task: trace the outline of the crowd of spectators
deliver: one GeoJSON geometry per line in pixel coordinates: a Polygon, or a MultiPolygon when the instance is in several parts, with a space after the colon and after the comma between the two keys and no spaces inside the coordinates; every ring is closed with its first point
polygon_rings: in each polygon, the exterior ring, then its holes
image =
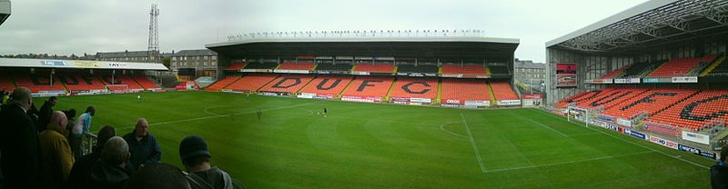
{"type": "Polygon", "coordinates": [[[7,98],[3,97],[3,103],[0,107],[0,167],[0,189],[33,188],[51,189],[60,188],[158,188],[225,189],[244,188],[243,184],[232,178],[224,171],[210,164],[211,154],[208,149],[207,143],[202,137],[191,135],[180,141],[179,156],[183,163],[185,171],[173,165],[161,163],[161,149],[154,136],[149,131],[149,122],[144,118],[139,118],[133,131],[121,137],[117,135],[115,128],[109,125],[103,126],[96,135],[90,134],[91,120],[97,109],[91,105],[75,120],[76,110],[54,111],[53,107],[59,102],[56,97],[49,98],[38,112],[33,104],[31,91],[24,87],[17,87],[7,98]],[[96,136],[96,143],[90,150],[84,151],[82,144],[85,136],[96,136]]]}

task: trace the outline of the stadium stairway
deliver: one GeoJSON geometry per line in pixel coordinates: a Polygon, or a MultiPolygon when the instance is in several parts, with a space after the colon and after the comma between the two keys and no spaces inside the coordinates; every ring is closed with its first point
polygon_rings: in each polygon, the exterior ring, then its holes
{"type": "Polygon", "coordinates": [[[224,88],[237,81],[242,78],[239,76],[229,76],[225,78],[214,83],[210,85],[205,88],[206,91],[218,91],[224,88]]]}
{"type": "Polygon", "coordinates": [[[710,73],[717,67],[724,63],[726,58],[726,55],[722,55],[714,61],[711,65],[701,72],[700,76],[703,77],[709,74],[710,73]]]}

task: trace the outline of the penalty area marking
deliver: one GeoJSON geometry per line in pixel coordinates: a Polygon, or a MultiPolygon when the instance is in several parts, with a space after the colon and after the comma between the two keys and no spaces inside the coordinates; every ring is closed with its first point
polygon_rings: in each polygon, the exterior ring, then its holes
{"type": "MultiPolygon", "coordinates": [[[[684,159],[680,158],[680,156],[676,156],[668,154],[664,152],[656,150],[652,148],[629,141],[625,139],[606,133],[598,129],[593,129],[592,127],[588,127],[586,128],[603,134],[622,141],[642,148],[647,149],[660,154],[691,164],[705,169],[709,169],[709,167],[700,164],[684,159]]],[[[550,116],[559,118],[561,118],[556,115],[544,112],[544,111],[534,109],[533,111],[536,111],[541,113],[542,114],[550,115],[550,116]]],[[[572,122],[568,122],[575,125],[577,125],[581,126],[583,125],[572,122]]]]}
{"type": "Polygon", "coordinates": [[[501,169],[486,171],[486,173],[499,172],[516,170],[532,168],[543,167],[551,166],[562,165],[577,163],[592,161],[605,159],[609,159],[628,156],[645,154],[650,153],[652,153],[652,151],[642,151],[644,152],[639,152],[635,153],[625,154],[610,156],[606,156],[588,159],[572,161],[565,162],[553,163],[538,165],[525,166],[521,167],[517,167],[501,169]]]}
{"type": "Polygon", "coordinates": [[[473,137],[468,124],[463,114],[461,112],[460,114],[461,118],[463,122],[466,127],[467,134],[469,135],[470,142],[476,156],[478,162],[480,166],[482,172],[486,174],[487,170],[480,155],[479,151],[476,145],[473,137]]]}
{"type": "Polygon", "coordinates": [[[444,123],[439,126],[441,130],[453,135],[456,136],[464,138],[467,138],[467,136],[462,135],[448,130],[443,127],[446,125],[448,125],[456,123],[461,123],[459,122],[447,122],[445,123],[444,123]]]}
{"type": "MultiPolygon", "coordinates": [[[[237,115],[241,115],[245,114],[254,113],[254,111],[252,112],[246,112],[230,114],[222,114],[210,116],[202,117],[187,119],[171,121],[162,122],[154,123],[150,123],[149,126],[155,126],[171,124],[192,121],[201,120],[215,118],[224,117],[237,115]]],[[[287,106],[271,108],[267,109],[262,109],[261,112],[263,112],[282,109],[292,108],[311,104],[318,103],[316,102],[309,102],[309,103],[287,106]]],[[[125,127],[120,129],[130,129],[135,127],[133,126],[129,127],[125,127]]]]}

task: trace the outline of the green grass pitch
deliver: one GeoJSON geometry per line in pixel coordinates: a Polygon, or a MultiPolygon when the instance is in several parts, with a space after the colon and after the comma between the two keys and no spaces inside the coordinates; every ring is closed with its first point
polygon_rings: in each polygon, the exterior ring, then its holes
{"type": "MultiPolygon", "coordinates": [[[[150,131],[161,144],[163,162],[181,166],[178,153],[178,145],[182,138],[191,134],[200,135],[208,141],[213,158],[212,162],[243,182],[249,188],[709,188],[709,168],[713,161],[694,155],[669,149],[641,140],[604,129],[568,122],[563,118],[534,109],[472,110],[285,98],[210,92],[169,92],[165,93],[143,93],[139,102],[135,94],[61,97],[55,110],[74,108],[82,112],[88,104],[97,106],[97,114],[93,119],[92,129],[94,133],[104,125],[113,125],[120,136],[131,131],[137,118],[144,117],[150,121],[150,131]],[[325,117],[319,114],[326,106],[330,114],[325,117]],[[263,112],[260,121],[255,113],[259,110],[263,112]]],[[[35,98],[39,108],[44,98],[35,98]]]]}

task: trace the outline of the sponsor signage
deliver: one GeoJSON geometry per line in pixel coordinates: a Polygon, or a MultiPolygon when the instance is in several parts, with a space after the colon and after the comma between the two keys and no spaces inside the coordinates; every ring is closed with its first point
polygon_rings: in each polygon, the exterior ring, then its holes
{"type": "Polygon", "coordinates": [[[687,152],[702,156],[708,158],[712,159],[716,159],[716,154],[710,151],[697,148],[681,144],[678,145],[678,150],[687,152]]]}
{"type": "Polygon", "coordinates": [[[99,62],[95,61],[72,61],[73,66],[84,68],[99,68],[100,66],[99,62]]]}
{"type": "Polygon", "coordinates": [[[447,104],[461,104],[461,101],[456,99],[446,99],[445,102],[447,104]]]}
{"type": "Polygon", "coordinates": [[[302,98],[311,99],[315,96],[317,95],[314,93],[302,93],[296,96],[299,98],[302,98]]]}
{"type": "Polygon", "coordinates": [[[646,135],[642,133],[628,129],[623,129],[625,134],[638,138],[645,140],[647,139],[646,135]]]}
{"type": "Polygon", "coordinates": [[[629,78],[625,81],[628,83],[640,83],[640,78],[629,78]]]}
{"type": "Polygon", "coordinates": [[[125,63],[113,62],[109,62],[106,64],[110,67],[115,68],[126,68],[127,66],[127,64],[125,63]]]}
{"type": "Polygon", "coordinates": [[[363,102],[379,102],[381,101],[381,97],[370,97],[352,96],[344,96],[340,99],[343,101],[363,102]]]}
{"type": "Polygon", "coordinates": [[[422,103],[427,104],[431,103],[432,99],[424,98],[409,98],[410,102],[417,103],[422,103]]]}
{"type": "Polygon", "coordinates": [[[521,98],[526,99],[542,99],[542,95],[540,94],[525,94],[521,96],[523,97],[521,98]]]}
{"type": "Polygon", "coordinates": [[[694,76],[690,77],[671,77],[672,83],[698,83],[698,78],[697,76],[694,76]]]}
{"type": "Polygon", "coordinates": [[[693,132],[687,131],[683,131],[682,134],[682,139],[698,143],[708,145],[710,140],[710,137],[707,135],[693,132]]]}
{"type": "Polygon", "coordinates": [[[303,74],[307,74],[311,72],[308,70],[281,70],[277,69],[273,71],[275,72],[273,73],[290,73],[303,74]]]}
{"type": "Polygon", "coordinates": [[[659,137],[654,136],[650,136],[649,139],[649,141],[660,145],[674,149],[678,149],[678,143],[668,140],[663,139],[659,137]]]}
{"type": "Polygon", "coordinates": [[[498,105],[501,106],[510,106],[519,105],[521,104],[521,100],[500,100],[499,102],[498,100],[498,105]]]}
{"type": "Polygon", "coordinates": [[[489,101],[477,100],[466,100],[465,103],[466,106],[481,106],[479,107],[486,106],[490,106],[490,102],[489,101]]]}
{"type": "Polygon", "coordinates": [[[614,83],[619,84],[627,83],[627,80],[625,79],[614,79],[614,83]]]}
{"type": "Polygon", "coordinates": [[[49,61],[41,61],[41,65],[54,66],[66,66],[66,62],[65,61],[57,60],[53,60],[49,61]]]}
{"type": "Polygon", "coordinates": [[[643,78],[642,81],[644,83],[658,83],[660,82],[659,78],[643,78]]]}
{"type": "Polygon", "coordinates": [[[617,124],[622,125],[620,126],[624,126],[631,127],[632,125],[632,121],[630,120],[619,118],[617,120],[617,124]]]}
{"type": "Polygon", "coordinates": [[[614,122],[614,118],[611,116],[606,115],[602,114],[599,114],[598,113],[597,118],[603,120],[610,122],[614,122]]]}

